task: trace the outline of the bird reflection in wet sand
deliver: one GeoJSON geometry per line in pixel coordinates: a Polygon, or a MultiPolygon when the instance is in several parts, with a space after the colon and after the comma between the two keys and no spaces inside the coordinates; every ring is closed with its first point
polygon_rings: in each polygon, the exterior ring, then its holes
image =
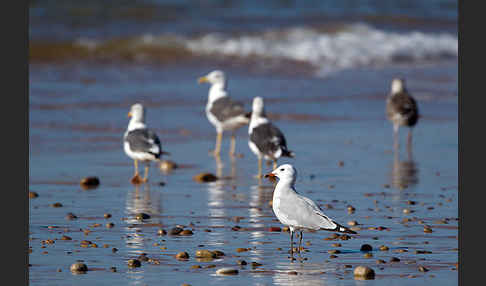
{"type": "Polygon", "coordinates": [[[415,161],[413,159],[412,148],[410,144],[407,149],[407,160],[400,160],[399,148],[394,150],[394,158],[391,170],[391,184],[394,188],[402,190],[415,185],[419,182],[418,175],[418,167],[415,161]]]}
{"type": "MultiPolygon", "coordinates": [[[[134,190],[127,192],[127,196],[125,208],[125,213],[128,218],[126,222],[133,225],[140,224],[141,220],[137,219],[137,214],[144,213],[151,216],[150,221],[155,224],[162,224],[161,220],[158,216],[162,213],[161,199],[161,195],[159,191],[151,191],[148,183],[141,186],[136,185],[134,190]]],[[[134,248],[135,252],[143,249],[144,245],[144,237],[142,232],[137,232],[137,227],[125,227],[126,235],[126,242],[129,248],[134,248]]]]}

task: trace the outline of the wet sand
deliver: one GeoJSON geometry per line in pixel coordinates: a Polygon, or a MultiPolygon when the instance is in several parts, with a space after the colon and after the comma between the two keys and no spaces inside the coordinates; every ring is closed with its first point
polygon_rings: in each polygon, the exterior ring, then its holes
{"type": "Polygon", "coordinates": [[[269,231],[271,227],[283,227],[276,219],[269,204],[273,190],[271,182],[256,180],[257,160],[248,148],[246,127],[238,131],[236,149],[242,155],[233,162],[228,158],[229,134],[225,133],[221,165],[206,153],[214,147],[215,132],[203,113],[209,86],[196,84],[197,78],[211,70],[211,66],[196,64],[176,66],[105,64],[68,64],[60,65],[30,64],[30,189],[40,196],[30,199],[29,218],[29,278],[32,285],[128,284],[133,285],[180,284],[203,285],[415,285],[427,283],[433,285],[457,285],[458,240],[458,165],[457,62],[447,63],[345,71],[324,79],[303,75],[252,70],[236,65],[223,66],[229,77],[229,89],[233,98],[244,101],[248,111],[253,97],[259,95],[265,97],[267,113],[286,135],[289,148],[296,153],[296,158],[278,161],[293,164],[299,172],[296,189],[316,201],[329,216],[346,225],[350,221],[357,221],[358,233],[347,240],[325,240],[333,234],[325,231],[304,233],[304,260],[291,262],[288,258],[289,233],[280,231],[269,231]],[[138,101],[147,104],[147,125],[157,131],[164,149],[172,154],[164,158],[185,166],[167,174],[152,165],[148,184],[135,187],[129,181],[133,173],[133,163],[122,151],[122,135],[128,123],[126,115],[131,104],[138,101]],[[400,129],[401,150],[396,154],[392,147],[392,128],[385,118],[385,99],[391,78],[397,75],[406,77],[410,92],[417,98],[422,117],[414,131],[412,154],[407,154],[405,146],[407,128],[400,129]],[[354,281],[353,270],[358,264],[374,268],[376,276],[372,282],[354,281]],[[195,258],[195,252],[200,249],[224,251],[224,256],[208,262],[195,258]],[[176,224],[193,231],[193,236],[157,235],[159,228],[169,232],[176,224]],[[211,183],[197,183],[191,177],[202,172],[210,172],[225,178],[211,183]],[[99,187],[87,190],[80,188],[79,181],[86,176],[98,176],[101,182],[99,187]],[[90,269],[86,274],[73,275],[68,268],[81,259],[90,269]],[[126,262],[142,254],[153,259],[132,270],[126,262]],[[222,266],[239,269],[238,275],[222,276],[214,274],[222,266]],[[372,245],[371,258],[366,258],[359,248],[364,244],[372,245]],[[174,255],[185,250],[190,256],[187,261],[178,261],[174,255]],[[148,213],[152,218],[142,221],[133,218],[139,212],[148,213]],[[64,218],[71,212],[79,218],[72,220],[64,218]],[[92,241],[88,248],[80,245],[83,240],[92,241]],[[328,250],[340,250],[333,259],[328,250]],[[389,246],[389,251],[379,251],[381,245],[389,246]],[[245,260],[248,264],[240,267],[237,260],[245,260]],[[424,226],[430,226],[432,233],[424,232],[424,226]],[[430,271],[420,272],[418,266],[423,266],[430,271]],[[348,214],[349,204],[357,210],[348,214]],[[73,240],[61,240],[62,235],[69,236],[73,240]],[[399,262],[389,262],[392,257],[400,258],[399,262]],[[102,216],[106,213],[113,215],[107,219],[102,216]],[[52,207],[58,201],[63,207],[52,207]],[[377,265],[379,258],[387,263],[377,265]],[[238,253],[237,248],[250,248],[238,253]],[[112,229],[104,226],[112,221],[112,229]],[[263,265],[253,267],[252,261],[263,265]]]}

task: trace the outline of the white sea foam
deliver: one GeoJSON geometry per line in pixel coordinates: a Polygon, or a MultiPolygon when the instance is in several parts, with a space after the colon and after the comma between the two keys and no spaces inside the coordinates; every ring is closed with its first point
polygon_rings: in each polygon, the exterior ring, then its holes
{"type": "Polygon", "coordinates": [[[355,24],[334,33],[328,33],[309,28],[294,28],[281,31],[270,31],[257,35],[245,35],[233,37],[220,34],[208,34],[198,38],[184,40],[184,45],[194,53],[242,57],[255,56],[273,59],[283,59],[303,61],[316,67],[321,74],[349,68],[374,65],[385,65],[390,63],[407,61],[412,62],[424,60],[438,60],[446,58],[453,58],[458,56],[458,40],[455,35],[443,33],[437,34],[418,32],[407,32],[403,33],[383,31],[364,24],[355,24]]]}

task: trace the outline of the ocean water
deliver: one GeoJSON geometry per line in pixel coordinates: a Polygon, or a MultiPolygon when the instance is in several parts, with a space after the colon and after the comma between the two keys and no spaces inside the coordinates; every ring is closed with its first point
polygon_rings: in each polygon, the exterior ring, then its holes
{"type": "Polygon", "coordinates": [[[259,1],[82,1],[32,1],[30,9],[29,121],[29,189],[40,195],[29,202],[29,281],[31,285],[110,285],[114,284],[145,285],[208,285],[418,285],[457,285],[458,240],[458,140],[457,1],[259,1]],[[281,159],[279,163],[292,163],[299,172],[296,189],[317,202],[326,214],[343,224],[356,219],[361,230],[349,240],[323,240],[332,234],[324,231],[304,234],[303,262],[288,260],[289,233],[268,231],[270,227],[281,227],[269,205],[273,190],[271,182],[256,180],[257,160],[248,147],[247,126],[237,131],[237,152],[241,154],[235,161],[228,158],[229,134],[224,135],[221,163],[207,154],[214,147],[215,131],[203,113],[209,86],[197,84],[197,78],[215,69],[226,71],[230,95],[250,108],[253,97],[262,95],[268,115],[286,136],[289,148],[296,153],[296,159],[281,159]],[[137,187],[128,182],[133,174],[133,163],[123,152],[122,137],[128,123],[126,115],[132,103],[141,102],[147,107],[147,124],[157,132],[170,159],[181,167],[165,174],[153,163],[148,184],[137,187]],[[392,127],[385,117],[385,101],[392,77],[405,77],[409,90],[418,101],[421,117],[413,132],[412,153],[405,150],[407,128],[400,128],[400,151],[392,149],[392,127]],[[352,271],[357,265],[367,265],[375,270],[375,280],[356,281],[352,271]],[[193,236],[157,236],[159,227],[168,231],[178,224],[194,231],[193,236]],[[197,249],[221,250],[226,255],[209,262],[194,258],[197,249]],[[142,268],[129,269],[126,261],[143,253],[161,263],[142,262],[142,268]],[[224,178],[216,182],[204,184],[193,181],[192,176],[207,171],[224,178]],[[83,190],[78,183],[85,176],[99,176],[101,183],[97,189],[83,190]],[[90,272],[73,276],[68,267],[79,260],[87,264],[90,272]],[[219,276],[214,273],[223,266],[239,269],[238,276],[219,276]],[[189,261],[178,261],[173,256],[182,250],[190,253],[189,261]],[[372,258],[359,251],[361,244],[373,245],[372,258]],[[138,211],[150,214],[151,219],[141,222],[133,218],[138,211]],[[91,240],[99,247],[81,248],[81,240],[91,240]],[[69,211],[79,216],[76,220],[64,219],[69,211]],[[339,249],[338,258],[330,258],[330,249],[339,249]],[[433,233],[423,233],[424,225],[432,226],[433,233]],[[380,245],[388,245],[390,251],[378,251],[380,245]],[[236,260],[245,260],[249,265],[239,266],[236,260]],[[429,272],[419,272],[418,265],[426,267],[429,272]],[[73,240],[60,240],[62,235],[70,236],[73,240]],[[398,257],[400,262],[390,263],[391,257],[398,257]],[[251,248],[245,252],[237,252],[236,248],[251,248]],[[357,210],[348,214],[348,204],[357,210]],[[109,222],[116,224],[112,229],[104,226],[109,222]],[[250,262],[257,262],[263,265],[253,268],[250,262]],[[52,245],[42,242],[53,238],[52,245]],[[59,201],[63,207],[51,207],[59,201]],[[103,213],[113,214],[106,220],[103,213]],[[377,264],[379,258],[388,263],[377,264]]]}

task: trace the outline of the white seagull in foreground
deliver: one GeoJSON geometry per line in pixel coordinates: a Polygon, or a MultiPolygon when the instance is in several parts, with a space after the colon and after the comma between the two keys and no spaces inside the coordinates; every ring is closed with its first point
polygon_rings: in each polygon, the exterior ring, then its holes
{"type": "Polygon", "coordinates": [[[334,231],[352,234],[357,233],[337,223],[325,215],[321,209],[310,199],[298,194],[294,187],[296,181],[297,173],[296,169],[291,164],[285,164],[280,166],[270,173],[265,175],[265,177],[278,178],[278,182],[274,190],[272,207],[275,214],[281,223],[288,226],[290,230],[290,239],[291,257],[293,260],[293,235],[295,231],[300,231],[300,238],[298,250],[299,254],[301,247],[303,230],[321,230],[334,231]]]}
{"type": "Polygon", "coordinates": [[[212,153],[216,156],[220,155],[221,144],[223,131],[228,130],[232,131],[231,139],[230,152],[231,156],[235,155],[235,136],[234,132],[239,128],[249,123],[249,118],[245,111],[242,103],[234,101],[228,96],[228,92],[226,90],[226,82],[225,75],[222,71],[216,70],[204,76],[199,78],[198,82],[201,83],[207,82],[211,84],[208,96],[208,101],[206,107],[206,114],[208,119],[215,127],[217,132],[216,145],[215,149],[212,153]]]}
{"type": "Polygon", "coordinates": [[[159,161],[162,154],[168,154],[167,152],[163,152],[161,148],[161,144],[159,139],[155,133],[147,128],[145,122],[145,112],[144,107],[138,103],[131,106],[130,112],[128,113],[128,117],[131,118],[124,136],[124,150],[127,155],[134,160],[135,172],[134,176],[131,180],[132,183],[137,184],[143,182],[147,182],[148,171],[151,161],[159,161]],[[140,178],[138,171],[138,161],[146,162],[144,179],[140,178]]]}
{"type": "Polygon", "coordinates": [[[418,108],[415,99],[410,95],[405,87],[405,80],[403,79],[396,78],[392,80],[391,87],[391,92],[387,98],[386,103],[386,110],[387,118],[393,123],[394,137],[394,144],[395,148],[398,147],[398,131],[400,126],[405,126],[409,127],[408,140],[407,140],[409,148],[411,146],[412,136],[412,129],[417,123],[419,116],[418,108]]]}
{"type": "Polygon", "coordinates": [[[253,102],[249,130],[249,141],[248,143],[251,150],[258,158],[258,178],[262,178],[262,158],[273,161],[273,169],[277,169],[277,161],[281,156],[294,158],[294,152],[287,150],[286,140],[282,132],[274,125],[270,121],[265,115],[263,99],[262,97],[254,97],[253,102]]]}

